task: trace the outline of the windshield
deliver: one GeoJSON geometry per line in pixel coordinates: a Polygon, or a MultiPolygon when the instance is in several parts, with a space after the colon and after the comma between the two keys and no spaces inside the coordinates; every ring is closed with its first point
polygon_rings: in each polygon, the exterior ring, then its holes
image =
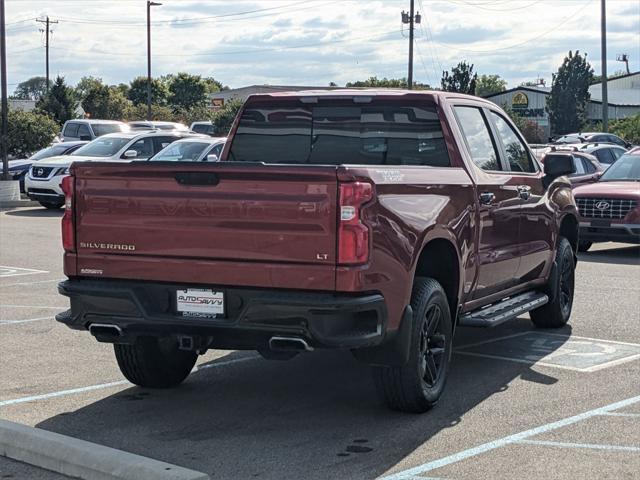
{"type": "Polygon", "coordinates": [[[313,164],[330,165],[351,164],[374,165],[415,165],[450,166],[449,158],[436,108],[431,106],[415,107],[402,102],[376,102],[364,105],[347,104],[302,106],[287,105],[248,108],[243,113],[229,153],[229,160],[286,164],[313,164]]]}
{"type": "Polygon", "coordinates": [[[59,155],[63,155],[70,147],[67,145],[62,144],[60,145],[56,145],[42,149],[30,157],[30,160],[40,160],[46,158],[59,155]]]}
{"type": "Polygon", "coordinates": [[[196,142],[178,142],[172,144],[161,151],[150,160],[156,161],[197,161],[205,149],[211,145],[210,143],[196,142]]]}
{"type": "Polygon", "coordinates": [[[117,133],[129,130],[125,125],[117,124],[92,124],[91,126],[96,136],[97,137],[111,133],[117,133]]]}
{"type": "Polygon", "coordinates": [[[610,166],[601,177],[600,181],[640,181],[640,155],[634,155],[628,154],[623,156],[610,166]]]}
{"type": "Polygon", "coordinates": [[[114,137],[99,137],[72,153],[71,156],[107,157],[110,157],[114,155],[121,149],[131,140],[130,138],[114,137]]]}

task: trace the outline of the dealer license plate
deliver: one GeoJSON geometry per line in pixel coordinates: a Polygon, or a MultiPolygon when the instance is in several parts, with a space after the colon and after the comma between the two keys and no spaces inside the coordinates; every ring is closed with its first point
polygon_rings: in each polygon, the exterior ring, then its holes
{"type": "Polygon", "coordinates": [[[224,314],[224,292],[214,291],[207,289],[186,289],[184,290],[177,290],[176,295],[176,311],[186,316],[201,316],[210,317],[224,314]]]}

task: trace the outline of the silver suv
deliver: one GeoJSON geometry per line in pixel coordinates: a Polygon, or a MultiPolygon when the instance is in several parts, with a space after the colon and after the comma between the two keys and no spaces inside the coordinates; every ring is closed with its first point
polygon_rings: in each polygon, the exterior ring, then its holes
{"type": "Polygon", "coordinates": [[[105,134],[127,132],[130,127],[123,122],[110,120],[88,119],[78,119],[76,120],[70,120],[66,121],[59,136],[60,141],[64,142],[69,141],[90,141],[105,134]]]}

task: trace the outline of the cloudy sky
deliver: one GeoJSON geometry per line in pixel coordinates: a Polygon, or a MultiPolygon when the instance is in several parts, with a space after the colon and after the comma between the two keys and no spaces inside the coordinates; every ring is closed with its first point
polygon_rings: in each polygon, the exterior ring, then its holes
{"type": "MultiPolygon", "coordinates": [[[[338,84],[370,77],[406,77],[408,33],[401,23],[400,12],[409,7],[409,0],[161,0],[163,5],[152,8],[153,76],[182,71],[214,77],[232,88],[251,84],[326,85],[333,81],[338,84]]],[[[442,71],[463,60],[471,61],[480,74],[500,74],[511,86],[540,77],[549,80],[569,49],[585,52],[597,73],[600,69],[600,0],[415,0],[416,8],[422,14],[422,22],[416,29],[414,77],[416,81],[438,86],[442,71]]],[[[47,15],[60,23],[52,24],[50,63],[52,76],[60,74],[73,83],[86,74],[96,76],[109,83],[127,82],[139,75],[146,75],[146,0],[6,0],[8,72],[9,91],[18,83],[34,75],[45,75],[42,25],[34,21],[47,15]]],[[[640,71],[640,0],[607,0],[608,48],[607,67],[610,73],[623,69],[625,65],[616,61],[616,54],[629,53],[631,71],[640,71]]]]}

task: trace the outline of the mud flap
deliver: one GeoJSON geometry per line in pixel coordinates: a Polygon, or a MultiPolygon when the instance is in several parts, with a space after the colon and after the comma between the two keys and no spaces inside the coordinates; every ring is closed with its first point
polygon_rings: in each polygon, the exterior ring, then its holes
{"type": "Polygon", "coordinates": [[[409,359],[413,317],[412,307],[408,304],[405,308],[400,325],[394,336],[380,345],[373,347],[360,348],[351,350],[355,358],[360,361],[369,365],[390,366],[401,366],[406,364],[409,359]]]}

